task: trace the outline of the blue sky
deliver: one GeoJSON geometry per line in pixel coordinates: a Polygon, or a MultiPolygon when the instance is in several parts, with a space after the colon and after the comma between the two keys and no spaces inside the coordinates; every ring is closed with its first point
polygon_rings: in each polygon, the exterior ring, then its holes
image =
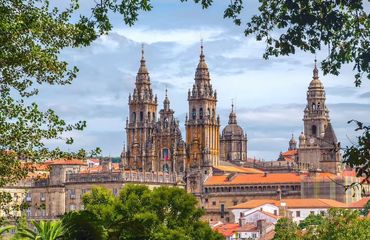
{"type": "MultiPolygon", "coordinates": [[[[246,38],[243,34],[243,26],[237,27],[231,21],[221,18],[228,1],[216,1],[212,7],[206,10],[191,2],[185,3],[169,0],[155,1],[154,8],[151,12],[144,12],[139,15],[139,21],[132,27],[125,26],[118,15],[112,15],[114,29],[109,35],[101,37],[88,47],[79,49],[68,49],[62,52],[61,57],[80,69],[77,79],[69,86],[51,86],[42,87],[38,100],[42,106],[55,109],[59,115],[69,121],[86,120],[88,124],[86,131],[70,133],[75,139],[75,145],[69,146],[70,150],[82,148],[91,149],[98,146],[103,149],[103,155],[118,156],[125,141],[125,120],[128,114],[128,94],[133,91],[135,78],[139,66],[141,43],[145,44],[145,55],[152,82],[152,86],[159,99],[159,110],[162,106],[165,88],[168,87],[171,106],[183,127],[187,106],[187,90],[192,86],[196,67],[199,57],[200,38],[204,39],[205,54],[213,85],[218,91],[218,110],[222,123],[221,131],[227,122],[232,98],[234,99],[238,122],[245,130],[248,135],[249,156],[268,160],[277,158],[280,151],[286,150],[291,134],[299,135],[303,128],[303,112],[307,88],[312,76],[314,55],[302,52],[286,57],[273,58],[267,61],[262,58],[265,44],[254,40],[253,36],[246,38]]],[[[368,120],[370,115],[370,85],[367,79],[361,88],[354,88],[351,66],[345,66],[339,76],[320,76],[326,89],[328,105],[332,122],[338,138],[344,147],[354,140],[353,126],[346,124],[351,119],[368,120]]],[[[257,1],[248,1],[247,9],[243,14],[243,19],[247,19],[257,10],[257,1]]],[[[327,52],[323,51],[317,54],[319,61],[325,57],[327,52]]],[[[88,1],[82,1],[83,10],[88,11],[88,1]]],[[[59,141],[51,141],[50,146],[61,146],[59,141]]]]}

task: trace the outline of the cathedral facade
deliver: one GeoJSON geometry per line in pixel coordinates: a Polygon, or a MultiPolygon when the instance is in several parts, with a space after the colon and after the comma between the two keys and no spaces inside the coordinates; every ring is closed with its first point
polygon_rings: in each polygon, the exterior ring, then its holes
{"type": "MultiPolygon", "coordinates": [[[[183,140],[179,121],[175,118],[174,113],[170,106],[170,101],[167,91],[163,102],[163,107],[158,111],[158,98],[153,92],[143,50],[133,92],[128,98],[129,114],[126,123],[127,146],[122,153],[122,162],[125,169],[160,172],[175,173],[185,175],[188,191],[195,192],[201,191],[201,185],[212,172],[212,168],[227,163],[232,165],[245,166],[247,162],[247,136],[242,128],[237,123],[237,117],[233,104],[229,117],[229,121],[220,134],[220,118],[217,113],[217,92],[212,86],[210,74],[206,61],[203,46],[201,45],[199,60],[195,73],[193,86],[188,92],[188,112],[185,119],[186,136],[183,140]]],[[[288,152],[280,154],[279,161],[289,161],[291,166],[296,165],[305,170],[323,171],[335,173],[340,172],[340,160],[339,145],[329,118],[329,111],[325,103],[326,99],[324,87],[318,76],[318,70],[315,63],[312,80],[309,85],[307,93],[307,103],[303,116],[304,130],[299,137],[299,145],[293,136],[289,142],[288,152]]]]}

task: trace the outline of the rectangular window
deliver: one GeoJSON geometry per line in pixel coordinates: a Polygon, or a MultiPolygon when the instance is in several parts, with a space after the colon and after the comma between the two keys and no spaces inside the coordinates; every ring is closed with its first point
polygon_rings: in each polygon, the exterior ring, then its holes
{"type": "Polygon", "coordinates": [[[278,216],[277,215],[277,210],[274,210],[274,215],[278,216]]]}
{"type": "Polygon", "coordinates": [[[325,215],[325,211],[320,211],[320,213],[323,217],[325,215]]]}
{"type": "Polygon", "coordinates": [[[233,204],[234,206],[238,204],[238,201],[236,200],[232,202],[234,203],[233,204]]]}
{"type": "Polygon", "coordinates": [[[310,211],[310,214],[315,214],[315,212],[314,211],[310,211]]]}
{"type": "Polygon", "coordinates": [[[216,201],[213,201],[212,204],[214,207],[216,205],[216,201]]]}
{"type": "Polygon", "coordinates": [[[206,197],[205,202],[206,203],[208,203],[208,199],[206,197]]]}
{"type": "Polygon", "coordinates": [[[257,234],[255,233],[253,233],[252,236],[252,238],[255,238],[253,239],[257,238],[257,234]]]}
{"type": "Polygon", "coordinates": [[[75,199],[76,198],[75,189],[70,189],[69,191],[70,199],[75,199]]]}
{"type": "Polygon", "coordinates": [[[224,204],[221,204],[220,206],[221,214],[221,218],[224,218],[225,212],[224,204]]]}
{"type": "Polygon", "coordinates": [[[296,211],[296,217],[300,217],[300,211],[296,211]]]}
{"type": "Polygon", "coordinates": [[[45,201],[45,193],[40,193],[40,201],[45,201]]]}

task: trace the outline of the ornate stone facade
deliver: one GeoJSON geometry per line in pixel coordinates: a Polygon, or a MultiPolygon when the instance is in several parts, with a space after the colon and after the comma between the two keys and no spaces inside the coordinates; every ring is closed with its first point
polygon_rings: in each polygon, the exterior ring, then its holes
{"type": "Polygon", "coordinates": [[[316,59],[315,62],[315,66],[313,72],[313,79],[310,83],[307,93],[307,104],[304,113],[304,132],[302,132],[299,138],[298,160],[300,164],[308,164],[309,168],[313,170],[319,169],[323,171],[331,172],[335,173],[340,172],[340,160],[339,145],[334,131],[330,122],[329,111],[325,102],[326,99],[324,87],[318,76],[318,70],[316,66],[316,59]]]}
{"type": "Polygon", "coordinates": [[[220,141],[220,161],[227,161],[237,165],[243,165],[247,159],[247,136],[244,132],[242,128],[237,124],[236,114],[234,111],[234,106],[232,103],[232,108],[231,112],[229,116],[229,121],[227,126],[223,129],[222,134],[220,141]]]}
{"type": "Polygon", "coordinates": [[[186,118],[185,123],[186,131],[187,157],[187,186],[189,191],[196,194],[201,192],[203,183],[205,179],[212,171],[212,166],[216,166],[219,164],[220,150],[220,142],[219,135],[220,119],[216,112],[217,94],[211,85],[211,81],[203,50],[203,45],[201,45],[201,50],[199,62],[195,74],[195,82],[192,89],[188,93],[189,114],[186,118]]]}
{"type": "Polygon", "coordinates": [[[135,88],[132,96],[129,94],[129,116],[126,122],[127,146],[127,153],[124,148],[122,156],[125,167],[133,169],[147,170],[148,171],[154,170],[155,166],[153,164],[156,157],[155,149],[152,144],[153,140],[153,134],[156,123],[157,103],[157,96],[154,96],[151,86],[150,78],[144,57],[144,52],[142,49],[142,56],[139,69],[136,77],[135,88]]]}
{"type": "Polygon", "coordinates": [[[127,151],[125,146],[121,156],[124,168],[129,169],[137,169],[143,171],[158,171],[182,173],[185,169],[185,143],[182,139],[181,132],[179,126],[179,122],[174,116],[174,112],[170,107],[170,102],[167,95],[167,89],[163,107],[159,113],[159,119],[157,119],[157,96],[153,94],[149,74],[144,57],[144,52],[142,49],[142,56],[139,69],[136,78],[135,88],[132,96],[129,94],[129,117],[126,121],[127,151]]]}

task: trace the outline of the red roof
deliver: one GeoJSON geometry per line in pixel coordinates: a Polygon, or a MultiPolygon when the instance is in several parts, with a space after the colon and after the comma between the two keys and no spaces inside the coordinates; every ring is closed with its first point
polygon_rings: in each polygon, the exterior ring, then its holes
{"type": "Polygon", "coordinates": [[[321,199],[306,198],[302,199],[283,199],[279,200],[269,199],[256,199],[252,200],[230,207],[230,209],[250,209],[258,207],[265,204],[271,204],[279,207],[280,206],[281,206],[283,202],[288,208],[347,208],[348,206],[344,203],[335,200],[329,199],[321,199]]]}
{"type": "Polygon", "coordinates": [[[290,157],[298,154],[298,151],[296,150],[289,150],[287,151],[282,153],[283,156],[290,157]]]}
{"type": "Polygon", "coordinates": [[[228,237],[232,236],[240,226],[238,225],[240,224],[231,223],[227,223],[225,224],[219,225],[215,227],[214,226],[214,230],[222,234],[223,236],[228,237]]]}
{"type": "Polygon", "coordinates": [[[206,186],[219,185],[229,185],[246,184],[269,183],[300,183],[302,180],[302,175],[298,175],[294,173],[273,173],[269,174],[238,174],[232,178],[228,180],[228,176],[227,175],[217,176],[211,176],[206,180],[205,184],[206,186]]]}
{"type": "Polygon", "coordinates": [[[368,202],[370,201],[370,197],[365,197],[367,198],[363,198],[358,201],[352,203],[348,206],[351,208],[363,209],[368,202]]]}
{"type": "Polygon", "coordinates": [[[49,160],[45,162],[45,164],[52,165],[85,165],[87,164],[83,161],[79,159],[57,159],[55,160],[49,160]]]}

